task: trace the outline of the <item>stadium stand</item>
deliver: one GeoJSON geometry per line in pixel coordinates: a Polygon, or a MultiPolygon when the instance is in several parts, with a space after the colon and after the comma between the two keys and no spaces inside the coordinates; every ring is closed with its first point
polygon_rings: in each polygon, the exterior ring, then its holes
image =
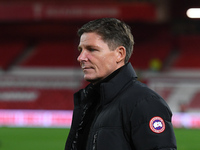
{"type": "Polygon", "coordinates": [[[199,109],[200,107],[200,103],[199,99],[200,95],[200,91],[196,93],[191,100],[187,107],[189,109],[199,109]]]}
{"type": "Polygon", "coordinates": [[[179,56],[175,62],[173,66],[173,68],[193,69],[197,68],[196,69],[200,68],[200,63],[199,59],[200,55],[200,36],[196,36],[192,35],[194,36],[182,36],[179,38],[178,38],[177,42],[179,50],[179,56]]]}
{"type": "Polygon", "coordinates": [[[24,50],[26,46],[26,43],[22,41],[16,41],[18,42],[12,41],[1,41],[0,44],[0,68],[3,69],[7,69],[19,56],[24,50]]]}
{"type": "Polygon", "coordinates": [[[21,66],[28,67],[74,67],[78,65],[77,61],[76,60],[76,53],[75,51],[77,50],[74,45],[72,41],[72,43],[69,43],[69,41],[46,41],[42,42],[39,42],[41,43],[37,44],[33,51],[34,52],[21,63],[21,66]]]}
{"type": "Polygon", "coordinates": [[[172,49],[171,43],[167,41],[163,42],[152,41],[148,41],[148,42],[136,44],[134,48],[134,49],[133,55],[130,61],[132,62],[134,67],[137,69],[150,69],[150,64],[153,59],[158,59],[163,64],[166,60],[170,54],[170,53],[172,49]]]}
{"type": "MultiPolygon", "coordinates": [[[[44,109],[65,110],[69,110],[73,109],[73,94],[81,85],[81,78],[78,70],[72,71],[75,69],[69,69],[68,72],[65,68],[64,71],[59,69],[55,69],[51,72],[44,69],[37,71],[37,69],[28,74],[24,70],[20,68],[16,71],[19,73],[14,73],[10,72],[0,76],[0,109],[44,109]]],[[[29,67],[28,73],[31,69],[29,67]]]]}
{"type": "Polygon", "coordinates": [[[44,40],[39,42],[35,45],[27,48],[24,42],[12,42],[12,40],[9,42],[5,42],[0,44],[0,56],[1,64],[2,68],[6,68],[12,66],[10,70],[6,70],[0,77],[0,109],[34,109],[57,110],[73,110],[73,94],[76,89],[81,86],[80,69],[78,71],[77,68],[78,63],[76,60],[77,52],[77,48],[74,48],[74,43],[64,40],[44,40]],[[16,63],[11,63],[16,60],[20,60],[16,63]],[[25,56],[24,53],[28,53],[25,56]]]}
{"type": "Polygon", "coordinates": [[[0,93],[1,91],[0,98],[0,109],[35,109],[42,110],[40,109],[51,110],[72,110],[73,108],[73,95],[74,91],[73,90],[65,89],[53,89],[55,90],[49,89],[29,88],[0,88],[0,93]]]}

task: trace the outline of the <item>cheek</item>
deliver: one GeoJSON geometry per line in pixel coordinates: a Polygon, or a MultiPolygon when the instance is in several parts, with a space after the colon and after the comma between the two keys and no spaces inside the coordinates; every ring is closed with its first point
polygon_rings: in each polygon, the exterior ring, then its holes
{"type": "Polygon", "coordinates": [[[115,59],[114,59],[111,57],[104,57],[104,58],[101,62],[101,69],[102,67],[101,71],[105,73],[109,73],[113,72],[114,69],[115,71],[116,67],[115,59]]]}
{"type": "Polygon", "coordinates": [[[114,70],[116,69],[116,59],[114,54],[113,53],[107,54],[99,55],[95,57],[92,57],[96,59],[91,59],[92,63],[95,64],[96,68],[96,72],[98,72],[98,74],[106,74],[110,73],[114,70]]]}
{"type": "Polygon", "coordinates": [[[110,63],[109,64],[114,62],[116,58],[115,57],[114,53],[110,53],[108,54],[107,54],[101,57],[100,59],[106,63],[110,63]]]}

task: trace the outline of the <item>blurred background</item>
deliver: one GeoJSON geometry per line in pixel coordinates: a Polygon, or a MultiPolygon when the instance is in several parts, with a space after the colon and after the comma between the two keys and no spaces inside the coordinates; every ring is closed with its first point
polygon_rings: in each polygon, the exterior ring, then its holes
{"type": "MultiPolygon", "coordinates": [[[[135,42],[134,51],[130,61],[134,67],[138,75],[139,79],[162,96],[170,106],[174,115],[172,120],[175,128],[200,128],[200,24],[200,10],[195,15],[190,8],[200,8],[200,0],[98,0],[94,1],[90,0],[14,0],[0,0],[0,126],[5,127],[53,127],[70,128],[72,109],[73,111],[73,93],[88,84],[83,81],[83,74],[76,59],[78,55],[77,47],[79,39],[76,33],[79,27],[91,20],[104,17],[114,17],[122,20],[131,26],[135,42]]],[[[0,149],[7,150],[9,146],[5,146],[0,136],[0,149]]],[[[12,128],[1,128],[0,132],[7,134],[12,128]]],[[[63,132],[62,145],[67,136],[67,132],[63,132]]],[[[180,130],[176,130],[177,137],[180,130]]],[[[50,149],[54,146],[52,146],[45,149],[50,149]]],[[[183,145],[182,150],[185,149],[183,145]]]]}

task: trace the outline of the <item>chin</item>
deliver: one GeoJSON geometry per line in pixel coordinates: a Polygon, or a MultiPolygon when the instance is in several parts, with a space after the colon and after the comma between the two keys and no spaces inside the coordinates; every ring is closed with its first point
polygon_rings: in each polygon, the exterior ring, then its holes
{"type": "Polygon", "coordinates": [[[89,78],[85,77],[84,79],[89,82],[94,84],[100,81],[102,79],[96,78],[89,78]]]}
{"type": "Polygon", "coordinates": [[[90,77],[85,76],[84,79],[85,80],[89,82],[91,82],[95,80],[96,79],[94,79],[90,77]]]}

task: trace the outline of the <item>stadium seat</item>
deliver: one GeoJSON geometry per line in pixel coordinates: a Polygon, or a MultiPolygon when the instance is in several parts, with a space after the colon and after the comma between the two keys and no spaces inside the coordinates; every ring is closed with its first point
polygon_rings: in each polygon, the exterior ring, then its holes
{"type": "Polygon", "coordinates": [[[65,89],[48,89],[28,88],[0,88],[0,109],[33,109],[56,110],[72,110],[73,108],[73,95],[74,91],[73,90],[65,89]],[[30,93],[29,95],[27,94],[32,92],[33,93],[36,95],[31,98],[30,93]],[[10,95],[14,93],[21,93],[21,95],[17,94],[16,94],[12,96],[10,95]],[[26,93],[26,96],[22,96],[23,94],[25,95],[26,93]],[[7,97],[6,95],[5,93],[7,93],[7,97]],[[16,96],[18,95],[19,97],[16,96]]]}
{"type": "Polygon", "coordinates": [[[172,48],[171,49],[171,45],[168,41],[164,42],[159,42],[153,41],[155,42],[146,42],[137,44],[136,42],[134,49],[133,54],[130,60],[135,68],[138,69],[143,69],[145,70],[150,69],[150,63],[153,59],[157,59],[161,61],[161,63],[165,63],[164,62],[169,55],[172,48]]]}
{"type": "Polygon", "coordinates": [[[200,92],[197,93],[193,96],[195,97],[193,97],[188,105],[188,109],[198,109],[199,111],[200,107],[200,103],[199,99],[200,95],[200,92]]]}
{"type": "Polygon", "coordinates": [[[56,41],[44,41],[46,42],[41,42],[37,45],[36,46],[32,54],[23,62],[22,62],[21,66],[32,67],[73,67],[78,65],[77,61],[76,60],[76,54],[77,48],[75,48],[73,43],[69,43],[65,41],[58,42],[56,41]]]}
{"type": "Polygon", "coordinates": [[[26,45],[26,43],[22,41],[16,42],[8,41],[6,42],[0,42],[0,68],[5,69],[7,69],[13,62],[14,61],[18,58],[23,51],[26,45]]]}
{"type": "Polygon", "coordinates": [[[175,62],[174,63],[172,67],[174,68],[191,69],[195,69],[200,68],[200,63],[199,59],[200,53],[200,36],[181,36],[178,40],[177,44],[178,46],[179,52],[179,56],[175,62]]]}

